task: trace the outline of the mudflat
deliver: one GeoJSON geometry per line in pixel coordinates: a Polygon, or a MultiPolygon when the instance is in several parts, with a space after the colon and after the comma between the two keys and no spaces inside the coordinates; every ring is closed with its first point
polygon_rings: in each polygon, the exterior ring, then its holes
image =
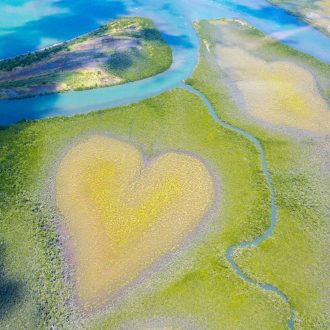
{"type": "Polygon", "coordinates": [[[217,20],[212,22],[213,26],[218,29],[220,37],[215,47],[218,67],[229,77],[233,97],[245,112],[255,120],[274,127],[297,129],[315,134],[326,135],[330,130],[330,118],[329,105],[319,91],[315,77],[308,69],[289,60],[278,59],[275,55],[269,60],[265,60],[255,53],[270,41],[265,37],[253,37],[254,30],[242,22],[236,21],[217,20]]]}
{"type": "Polygon", "coordinates": [[[64,219],[65,228],[70,236],[75,268],[75,285],[79,302],[87,309],[100,305],[105,294],[111,296],[127,285],[145,269],[168,252],[178,247],[188,233],[193,230],[203,218],[213,203],[215,192],[214,182],[204,163],[190,155],[177,152],[164,153],[149,161],[145,161],[141,152],[131,144],[103,136],[93,136],[76,145],[66,154],[59,167],[56,177],[56,204],[64,219]]]}

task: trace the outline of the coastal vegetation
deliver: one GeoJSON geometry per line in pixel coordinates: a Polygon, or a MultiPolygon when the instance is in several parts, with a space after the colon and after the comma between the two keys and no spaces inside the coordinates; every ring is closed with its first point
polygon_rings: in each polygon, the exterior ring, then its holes
{"type": "Polygon", "coordinates": [[[110,22],[97,30],[69,41],[41,50],[0,61],[0,98],[18,98],[74,90],[81,90],[108,86],[146,78],[164,71],[172,65],[172,56],[171,49],[150,20],[145,18],[133,17],[131,18],[121,18],[110,22]]]}
{"type": "Polygon", "coordinates": [[[68,51],[69,49],[66,45],[66,43],[61,43],[63,44],[53,46],[40,51],[33,52],[15,57],[14,58],[4,59],[0,61],[0,71],[9,71],[13,70],[18,67],[23,67],[31,65],[36,63],[46,58],[51,55],[65,50],[68,51]]]}
{"type": "MultiPolygon", "coordinates": [[[[1,266],[0,280],[3,297],[0,303],[0,328],[19,329],[57,328],[120,329],[149,326],[170,328],[225,329],[285,329],[292,308],[296,329],[329,329],[328,275],[329,225],[327,219],[327,130],[326,113],[329,100],[329,66],[315,59],[284,46],[243,22],[235,20],[211,20],[195,24],[201,40],[199,64],[187,83],[204,94],[222,120],[255,136],[261,143],[276,193],[277,223],[273,236],[256,247],[241,249],[234,253],[235,261],[248,276],[259,283],[268,283],[280,289],[288,298],[289,304],[276,293],[246,282],[235,273],[227,259],[226,252],[231,245],[250,241],[263,234],[270,225],[271,211],[271,196],[261,161],[261,155],[255,145],[241,134],[225,127],[214,120],[201,98],[181,87],[134,104],[80,115],[22,122],[0,130],[0,158],[1,266]],[[298,81],[291,73],[307,79],[309,96],[317,105],[313,112],[298,113],[295,103],[310,105],[298,81]],[[257,104],[245,86],[256,82],[264,84],[261,90],[267,97],[257,104]],[[278,92],[287,88],[289,96],[277,101],[278,92]],[[263,118],[262,105],[269,108],[269,116],[263,118]],[[277,116],[286,106],[287,116],[277,116]],[[117,261],[112,269],[106,264],[117,261]],[[295,99],[292,105],[289,99],[293,94],[295,99]]],[[[137,72],[125,69],[122,63],[114,57],[110,69],[122,79],[131,80],[137,72]]],[[[112,24],[112,35],[127,36],[131,42],[136,36],[135,26],[122,31],[125,19],[112,24]]],[[[138,35],[143,39],[154,40],[154,31],[146,29],[138,35]]],[[[139,61],[135,51],[130,50],[128,63],[139,61]]]]}
{"type": "Polygon", "coordinates": [[[231,98],[235,100],[241,110],[240,115],[265,127],[272,128],[277,128],[314,134],[327,135],[330,130],[330,116],[328,100],[324,99],[323,95],[328,95],[330,88],[329,76],[330,72],[330,66],[324,63],[319,62],[308,56],[302,55],[280,44],[273,39],[262,34],[252,27],[241,21],[220,20],[212,24],[217,28],[218,34],[212,34],[213,39],[204,41],[209,48],[210,57],[213,53],[216,66],[221,71],[224,83],[227,83],[231,93],[231,98]]]}
{"type": "MultiPolygon", "coordinates": [[[[201,39],[201,55],[199,64],[189,83],[204,94],[212,104],[220,118],[251,133],[259,139],[266,153],[266,159],[271,175],[277,198],[278,222],[271,239],[265,241],[255,248],[242,249],[236,252],[235,260],[246,274],[260,283],[270,283],[278,288],[287,296],[295,314],[295,325],[302,329],[327,329],[330,324],[328,312],[330,305],[326,297],[330,286],[329,278],[325,275],[330,261],[326,251],[330,249],[328,213],[327,207],[329,178],[327,169],[329,162],[327,150],[329,131],[320,129],[327,120],[327,113],[317,115],[314,120],[317,129],[312,135],[308,128],[296,130],[288,129],[288,122],[283,121],[281,125],[270,122],[265,123],[250,115],[243,97],[235,86],[237,82],[226,70],[226,62],[219,51],[220,47],[228,46],[248,52],[260,62],[265,61],[275,69],[277,63],[287,62],[313,74],[318,89],[317,93],[323,96],[325,103],[329,105],[329,65],[291,49],[264,35],[245,23],[235,20],[203,21],[196,25],[201,39]]],[[[267,86],[267,81],[274,78],[274,74],[262,78],[257,71],[255,76],[247,84],[256,82],[267,86]]],[[[306,117],[299,113],[295,118],[295,125],[301,126],[306,117]]],[[[235,70],[245,70],[245,62],[237,61],[235,70]]],[[[282,103],[277,101],[274,95],[273,101],[281,112],[282,103]]],[[[241,78],[248,79],[250,72],[246,71],[241,78]]],[[[286,86],[291,87],[289,70],[286,86]]],[[[287,106],[288,116],[292,107],[287,106]]],[[[269,105],[264,103],[265,112],[269,105]]],[[[272,93],[271,89],[262,91],[272,93]]]]}
{"type": "MultiPolygon", "coordinates": [[[[288,315],[288,306],[274,294],[250,285],[238,278],[226,261],[225,250],[232,244],[251,239],[262,233],[269,223],[270,203],[269,191],[262,171],[258,152],[251,143],[243,137],[220,126],[211,117],[201,99],[187,91],[177,89],[133,105],[66,118],[62,117],[16,124],[0,132],[1,150],[1,225],[1,241],[8,247],[4,253],[4,270],[9,280],[20,283],[21,293],[16,303],[9,307],[1,322],[1,327],[19,328],[23,323],[29,328],[57,326],[63,328],[71,328],[85,319],[83,327],[102,328],[115,328],[124,322],[162,317],[182,321],[189,320],[210,328],[227,327],[253,329],[258,322],[270,329],[284,328],[288,315]],[[219,204],[209,221],[197,231],[186,246],[177,246],[167,261],[158,263],[156,269],[146,273],[137,286],[133,285],[117,307],[88,319],[73,300],[76,287],[72,287],[74,275],[71,270],[72,254],[63,253],[70,237],[57,229],[61,222],[49,192],[51,184],[49,180],[68,146],[96,132],[106,133],[135,145],[149,158],[175,150],[198,156],[206,162],[219,182],[219,204]]],[[[117,298],[110,294],[107,298],[114,304],[117,298]]]]}

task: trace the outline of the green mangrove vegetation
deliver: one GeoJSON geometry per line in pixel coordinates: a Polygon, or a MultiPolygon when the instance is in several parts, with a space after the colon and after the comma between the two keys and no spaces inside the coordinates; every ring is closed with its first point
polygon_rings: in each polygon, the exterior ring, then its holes
{"type": "MultiPolygon", "coordinates": [[[[288,298],[295,312],[295,326],[299,329],[325,329],[330,326],[328,294],[330,283],[327,271],[329,264],[329,224],[328,220],[329,180],[328,170],[329,160],[327,152],[329,141],[329,134],[324,136],[315,136],[300,131],[294,133],[284,128],[278,130],[254,120],[243,111],[237,96],[233,91],[231,77],[220,66],[217,47],[222,44],[226,28],[230,30],[232,38],[239,38],[240,44],[244,39],[251,47],[251,53],[271,63],[289,61],[297,64],[313,73],[320,91],[328,103],[329,101],[329,85],[330,67],[316,59],[293,50],[264,35],[248,25],[238,21],[215,20],[199,22],[196,26],[201,39],[200,62],[195,72],[188,82],[206,96],[216,110],[219,117],[231,124],[242,128],[257,137],[261,142],[266,154],[266,158],[277,196],[278,222],[272,237],[255,248],[243,249],[236,255],[236,260],[241,268],[252,278],[262,283],[271,283],[281,290],[288,298]]],[[[320,122],[325,119],[319,117],[320,122]]]]}
{"type": "Polygon", "coordinates": [[[229,245],[250,239],[262,233],[269,223],[270,198],[257,151],[251,143],[241,136],[221,127],[213,120],[200,98],[180,88],[133,105],[67,118],[61,117],[17,124],[0,132],[1,150],[1,212],[2,223],[1,240],[6,249],[3,256],[4,269],[8,278],[20,284],[21,292],[16,304],[11,305],[1,321],[1,327],[18,328],[24,323],[29,328],[57,326],[63,328],[71,328],[84,318],[70,300],[72,292],[63,254],[54,211],[46,193],[52,169],[63,149],[77,137],[96,132],[107,132],[115,136],[128,138],[131,142],[141,147],[144,153],[149,156],[168,150],[185,150],[199,155],[208,162],[218,178],[220,187],[219,207],[201,239],[196,238],[190,249],[173,259],[166,269],[147,278],[136,294],[132,291],[117,307],[85,321],[84,326],[98,329],[103,328],[112,329],[127,321],[164,317],[179,319],[190,319],[209,328],[255,329],[255,324],[261,324],[269,329],[284,328],[289,312],[287,305],[275,295],[245,283],[232,270],[225,259],[225,252],[229,245]]]}
{"type": "MultiPolygon", "coordinates": [[[[2,293],[0,303],[0,329],[112,329],[149,320],[161,327],[165,321],[169,329],[185,322],[193,324],[199,329],[285,329],[290,312],[288,304],[276,294],[243,281],[232,269],[226,257],[226,251],[231,245],[252,240],[263,234],[270,224],[270,193],[261,164],[259,152],[252,143],[241,135],[219,125],[212,117],[202,99],[186,90],[178,88],[138,103],[72,117],[60,117],[19,123],[0,130],[0,289],[2,293]],[[217,206],[207,224],[199,230],[188,245],[180,248],[136,285],[132,285],[130,292],[120,297],[109,297],[109,306],[98,313],[89,314],[79,309],[75,301],[70,255],[65,253],[64,244],[68,239],[60,229],[61,221],[55,208],[52,192],[54,171],[66,148],[79,139],[95,133],[106,134],[128,141],[139,148],[149,158],[168,151],[178,150],[193,154],[205,160],[218,184],[217,206]]],[[[235,260],[244,272],[259,283],[270,283],[280,289],[287,297],[295,312],[294,322],[297,329],[329,329],[329,279],[327,275],[329,264],[329,228],[327,203],[329,178],[326,171],[326,148],[330,136],[301,129],[297,130],[258,120],[243,109],[235,83],[219,57],[219,49],[227,32],[254,61],[281,62],[293,63],[313,74],[317,82],[317,89],[327,103],[329,95],[329,66],[309,56],[301,54],[269,38],[242,22],[237,21],[215,20],[196,23],[201,43],[199,63],[193,75],[187,82],[206,96],[221,119],[256,136],[263,146],[275,190],[278,210],[278,222],[273,235],[257,247],[236,251],[235,260]]],[[[107,72],[125,81],[134,80],[166,69],[171,64],[171,53],[149,20],[132,18],[114,21],[93,34],[104,37],[104,31],[111,31],[111,36],[140,46],[131,48],[126,52],[115,52],[105,64],[107,72]]],[[[70,73],[71,84],[79,88],[79,81],[93,78],[70,73]]],[[[71,49],[89,41],[90,36],[85,36],[65,45],[71,49]]]]}
{"type": "Polygon", "coordinates": [[[95,31],[55,46],[16,57],[0,61],[0,98],[4,99],[19,98],[37,95],[76,90],[89,89],[108,86],[146,78],[167,70],[172,65],[172,53],[171,49],[151,20],[144,18],[132,17],[130,18],[122,18],[112,21],[95,31]]]}

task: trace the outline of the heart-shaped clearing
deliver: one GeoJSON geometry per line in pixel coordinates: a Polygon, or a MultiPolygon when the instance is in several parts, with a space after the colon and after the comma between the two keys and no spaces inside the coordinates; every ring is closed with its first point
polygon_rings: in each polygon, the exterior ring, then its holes
{"type": "Polygon", "coordinates": [[[75,265],[75,285],[80,303],[86,308],[95,307],[103,296],[116,293],[133,280],[145,269],[170,250],[176,249],[183,240],[199,223],[213,204],[215,193],[215,187],[209,171],[201,161],[190,155],[174,152],[163,154],[146,164],[140,151],[130,144],[105,136],[92,136],[84,141],[72,147],[60,163],[56,178],[56,204],[65,220],[65,230],[68,232],[75,265]]]}

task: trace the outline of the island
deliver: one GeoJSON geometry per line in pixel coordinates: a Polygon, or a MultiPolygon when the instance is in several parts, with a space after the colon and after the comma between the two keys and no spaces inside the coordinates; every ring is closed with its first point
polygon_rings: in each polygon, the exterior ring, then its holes
{"type": "Polygon", "coordinates": [[[166,43],[161,34],[156,28],[151,20],[145,18],[133,17],[114,20],[94,31],[69,41],[58,44],[48,48],[0,61],[0,99],[13,99],[60,92],[89,89],[114,85],[142,79],[158,74],[168,69],[172,63],[172,52],[170,46],[166,43]]]}

